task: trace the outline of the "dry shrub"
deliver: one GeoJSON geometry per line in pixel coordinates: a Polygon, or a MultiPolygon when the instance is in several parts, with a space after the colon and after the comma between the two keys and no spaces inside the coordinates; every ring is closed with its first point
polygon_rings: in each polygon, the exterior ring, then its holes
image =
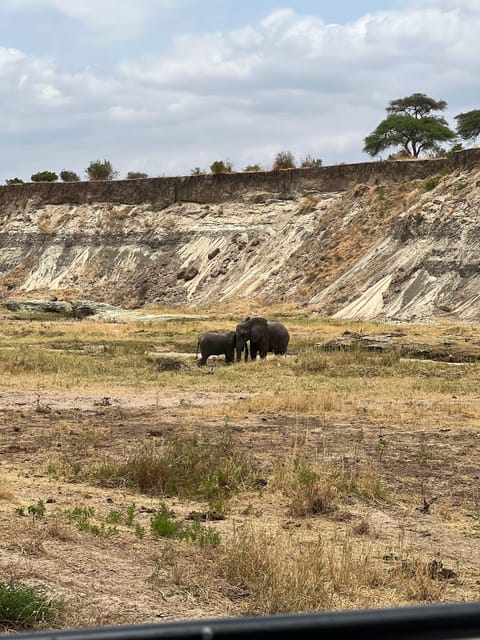
{"type": "Polygon", "coordinates": [[[362,518],[359,522],[352,527],[352,532],[354,535],[361,536],[365,536],[369,535],[370,531],[370,524],[368,520],[364,518],[362,518]]]}
{"type": "Polygon", "coordinates": [[[304,451],[297,455],[291,456],[275,472],[272,484],[281,490],[289,500],[289,509],[291,516],[298,517],[320,514],[333,514],[338,509],[340,498],[348,496],[354,496],[371,501],[384,501],[388,499],[388,489],[374,468],[369,464],[337,462],[325,459],[310,461],[305,458],[304,451]]]}
{"type": "Polygon", "coordinates": [[[168,540],[163,548],[157,553],[149,558],[148,563],[152,568],[149,580],[164,598],[166,593],[171,597],[178,597],[185,601],[193,602],[204,612],[211,610],[222,610],[224,615],[229,615],[229,608],[232,604],[231,596],[235,597],[236,593],[241,597],[241,590],[229,585],[225,586],[225,580],[219,576],[217,551],[210,548],[194,548],[168,540]]]}
{"type": "Polygon", "coordinates": [[[57,517],[52,520],[48,521],[45,525],[45,537],[51,539],[57,540],[63,542],[68,542],[77,541],[78,537],[76,533],[71,526],[63,522],[57,517]]]}
{"type": "Polygon", "coordinates": [[[1,481],[0,486],[0,500],[8,501],[12,501],[14,498],[14,493],[10,487],[5,483],[1,481]]]}
{"type": "Polygon", "coordinates": [[[316,207],[320,199],[316,196],[310,195],[305,197],[299,202],[297,210],[297,214],[306,214],[312,212],[316,207]]]}
{"type": "Polygon", "coordinates": [[[409,600],[422,602],[436,602],[440,601],[445,590],[445,583],[441,572],[436,569],[443,564],[436,560],[428,560],[426,557],[413,554],[405,554],[400,557],[395,559],[395,564],[391,571],[392,578],[397,584],[400,590],[404,592],[406,596],[409,600]]]}
{"type": "Polygon", "coordinates": [[[363,545],[355,549],[348,537],[327,544],[321,539],[301,542],[296,536],[279,530],[269,531],[247,527],[237,532],[225,551],[222,563],[225,576],[232,584],[243,588],[249,597],[248,612],[256,615],[315,611],[334,608],[338,595],[354,595],[359,588],[378,584],[379,577],[369,549],[363,545]]]}
{"type": "Polygon", "coordinates": [[[280,469],[277,478],[278,486],[289,499],[289,511],[292,516],[297,517],[325,513],[331,513],[338,508],[338,490],[330,481],[328,476],[321,473],[320,469],[316,469],[302,461],[294,461],[293,465],[280,469]]]}
{"type": "Polygon", "coordinates": [[[242,489],[254,487],[255,473],[251,463],[240,451],[230,431],[226,431],[213,440],[182,436],[177,434],[167,437],[163,447],[151,442],[146,443],[123,459],[105,461],[91,473],[101,484],[109,486],[130,486],[144,493],[160,495],[173,495],[208,500],[214,510],[222,511],[224,500],[242,489]]]}

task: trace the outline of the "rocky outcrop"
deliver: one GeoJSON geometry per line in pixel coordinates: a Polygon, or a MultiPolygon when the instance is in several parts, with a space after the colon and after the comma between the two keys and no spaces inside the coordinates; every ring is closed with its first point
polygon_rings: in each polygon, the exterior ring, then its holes
{"type": "Polygon", "coordinates": [[[334,316],[338,318],[373,318],[404,320],[423,320],[441,316],[448,316],[466,320],[480,319],[480,166],[469,171],[458,171],[438,176],[431,190],[420,192],[396,218],[388,231],[363,255],[334,282],[314,296],[310,302],[321,307],[328,305],[335,308],[334,316]],[[345,304],[335,305],[341,296],[345,304]]]}
{"type": "Polygon", "coordinates": [[[150,314],[127,310],[103,303],[85,300],[70,301],[23,299],[10,299],[3,302],[3,306],[9,311],[21,314],[55,314],[69,318],[81,319],[90,318],[110,322],[145,321],[153,322],[158,321],[175,320],[204,319],[208,316],[185,314],[150,314]]]}
{"type": "Polygon", "coordinates": [[[14,185],[0,188],[0,289],[3,299],[59,296],[61,300],[91,300],[124,307],[140,307],[146,304],[179,305],[208,305],[239,298],[264,303],[288,301],[304,304],[320,313],[355,318],[427,319],[440,314],[451,314],[465,318],[478,318],[480,299],[478,276],[478,224],[480,149],[461,152],[451,160],[384,162],[289,171],[91,183],[14,185]]]}

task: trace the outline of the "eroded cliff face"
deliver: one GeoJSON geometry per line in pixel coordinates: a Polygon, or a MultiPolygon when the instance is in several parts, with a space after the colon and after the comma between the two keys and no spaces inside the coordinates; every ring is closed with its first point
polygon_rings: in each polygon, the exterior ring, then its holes
{"type": "Polygon", "coordinates": [[[352,265],[327,287],[313,296],[310,302],[322,308],[330,305],[336,318],[374,318],[406,320],[425,320],[441,316],[469,320],[480,320],[480,165],[465,171],[455,171],[438,177],[438,185],[426,192],[423,183],[405,193],[405,206],[393,220],[389,229],[352,265]],[[337,304],[344,295],[346,304],[337,304]]]}
{"type": "Polygon", "coordinates": [[[480,317],[479,257],[480,150],[469,150],[448,161],[373,163],[286,172],[93,183],[13,186],[0,188],[0,291],[3,297],[38,297],[55,294],[60,298],[85,298],[131,307],[153,304],[209,306],[241,297],[260,303],[288,301],[309,305],[321,313],[334,313],[340,317],[384,317],[404,319],[424,319],[447,313],[470,319],[480,317]],[[439,184],[426,192],[425,181],[430,175],[439,184]]]}

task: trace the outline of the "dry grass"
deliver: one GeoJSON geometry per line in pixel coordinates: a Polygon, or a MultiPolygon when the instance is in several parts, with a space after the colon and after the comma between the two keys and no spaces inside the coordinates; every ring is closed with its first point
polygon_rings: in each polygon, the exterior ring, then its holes
{"type": "Polygon", "coordinates": [[[14,499],[14,493],[10,487],[9,486],[9,485],[2,481],[1,483],[0,481],[0,500],[11,501],[14,499]]]}
{"type": "Polygon", "coordinates": [[[94,469],[85,469],[87,476],[106,486],[121,486],[132,487],[141,492],[161,496],[172,495],[188,498],[193,497],[206,500],[210,503],[212,509],[223,511],[225,500],[236,492],[253,487],[255,479],[255,470],[246,456],[241,453],[232,433],[226,430],[215,438],[208,440],[182,435],[168,436],[162,446],[147,442],[130,453],[124,458],[106,460],[94,469]]]}
{"type": "Polygon", "coordinates": [[[294,449],[287,457],[283,464],[274,470],[273,483],[289,500],[289,511],[291,516],[298,517],[321,514],[331,514],[339,509],[341,499],[354,496],[364,500],[379,501],[385,501],[389,499],[389,492],[388,488],[371,462],[365,464],[354,460],[352,464],[341,460],[336,462],[325,457],[321,458],[315,457],[314,461],[308,460],[306,448],[300,448],[295,445],[294,449]]]}
{"type": "Polygon", "coordinates": [[[254,414],[268,413],[281,414],[313,414],[320,415],[324,413],[338,411],[342,405],[342,400],[339,394],[329,391],[314,391],[310,392],[293,390],[288,393],[280,393],[277,395],[265,395],[249,397],[242,404],[242,411],[254,414]]]}
{"type": "Polygon", "coordinates": [[[378,549],[369,542],[358,543],[347,533],[329,539],[320,535],[306,540],[295,533],[252,526],[248,526],[236,531],[222,558],[223,571],[228,580],[249,595],[247,613],[257,615],[328,610],[339,608],[365,606],[366,593],[370,593],[377,602],[388,604],[391,598],[420,602],[441,602],[447,584],[432,568],[442,564],[410,551],[403,550],[408,560],[396,556],[391,565],[389,561],[391,554],[384,553],[385,560],[378,560],[378,549]]]}
{"type": "Polygon", "coordinates": [[[306,214],[314,211],[316,207],[319,202],[319,198],[316,196],[310,195],[303,198],[299,203],[297,209],[297,214],[306,214]]]}
{"type": "Polygon", "coordinates": [[[175,618],[285,612],[472,599],[478,596],[478,490],[470,483],[477,467],[479,364],[458,365],[401,359],[397,351],[380,355],[359,350],[323,352],[318,345],[347,331],[384,333],[398,329],[414,342],[436,345],[448,339],[451,350],[464,350],[477,339],[475,326],[379,326],[372,323],[347,323],[311,317],[289,306],[257,310],[286,323],[291,334],[289,357],[270,357],[265,361],[199,369],[193,359],[198,335],[208,329],[228,329],[254,310],[231,306],[207,319],[140,324],[110,325],[89,321],[0,321],[0,424],[4,475],[0,484],[1,570],[21,566],[23,578],[48,583],[80,608],[69,611],[65,625],[156,622],[159,615],[175,618]],[[189,529],[191,512],[211,518],[213,502],[226,519],[209,523],[221,540],[220,546],[204,548],[189,541],[154,536],[150,523],[158,508],[159,493],[182,531],[189,529]],[[53,496],[43,519],[15,515],[15,507],[34,504],[53,496]],[[81,531],[66,515],[76,508],[95,509],[89,526],[81,531]],[[135,504],[133,525],[126,525],[126,512],[135,504]],[[226,431],[236,442],[218,445],[226,431]],[[119,524],[110,525],[112,511],[121,513],[119,524]],[[92,395],[82,403],[77,399],[85,389],[92,395]],[[116,529],[111,536],[97,534],[110,526],[116,529]],[[422,512],[424,497],[432,508],[422,512]],[[454,568],[456,578],[444,568],[454,568]]]}

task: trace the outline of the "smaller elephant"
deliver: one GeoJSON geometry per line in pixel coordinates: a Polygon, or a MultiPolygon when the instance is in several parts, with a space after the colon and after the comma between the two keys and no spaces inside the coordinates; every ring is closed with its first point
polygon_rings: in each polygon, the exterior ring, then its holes
{"type": "Polygon", "coordinates": [[[197,366],[206,366],[208,357],[212,355],[220,355],[224,353],[226,364],[230,364],[234,362],[234,358],[236,343],[236,335],[234,331],[227,331],[223,332],[217,331],[210,331],[203,334],[198,340],[196,358],[200,350],[201,357],[197,362],[197,366]]]}

